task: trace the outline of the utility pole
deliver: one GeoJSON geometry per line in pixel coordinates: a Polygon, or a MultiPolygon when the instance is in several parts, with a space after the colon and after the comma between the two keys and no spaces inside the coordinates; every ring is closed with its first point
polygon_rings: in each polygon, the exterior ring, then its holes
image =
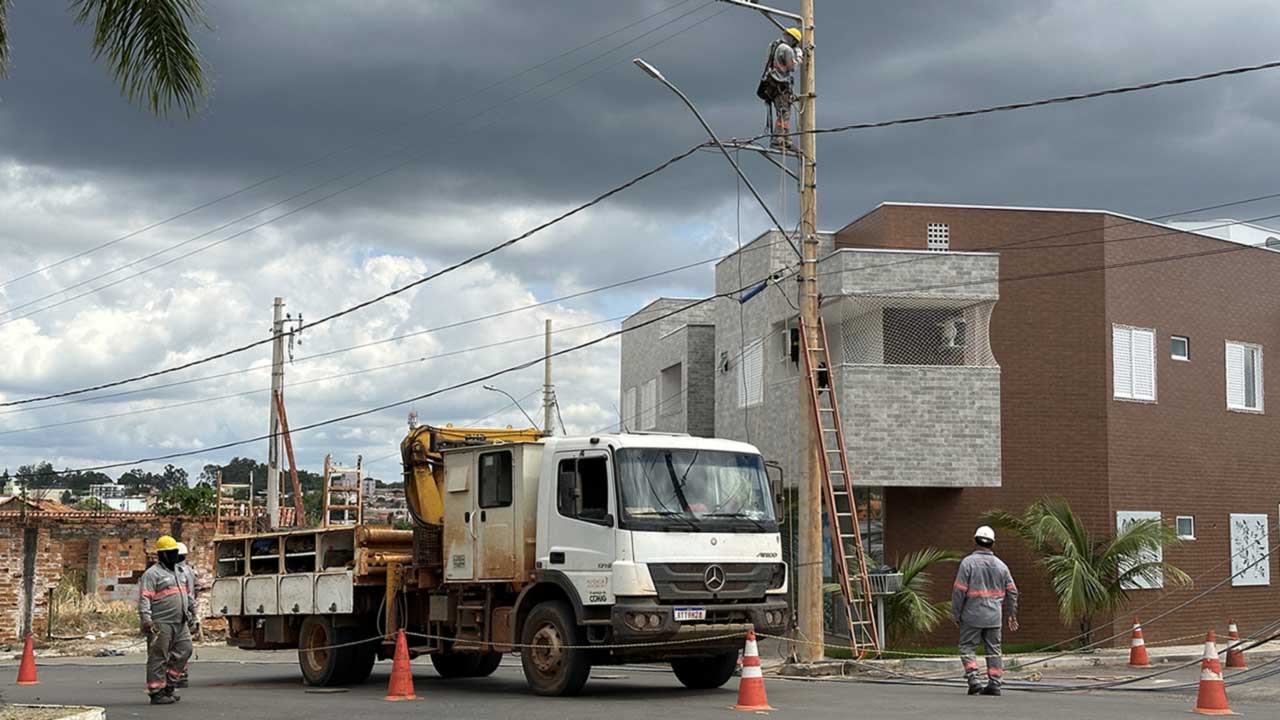
{"type": "MultiPolygon", "coordinates": [[[[807,336],[807,347],[819,347],[819,302],[816,270],[818,257],[816,190],[816,58],[814,36],[814,0],[801,0],[800,5],[804,53],[800,81],[800,153],[801,157],[800,220],[802,259],[799,276],[800,312],[807,336]]],[[[824,440],[816,436],[809,423],[802,423],[801,444],[810,448],[807,465],[799,482],[798,565],[796,572],[799,633],[807,642],[797,648],[798,659],[807,663],[824,658],[824,638],[822,604],[822,483],[819,454],[824,440]]],[[[803,413],[813,416],[813,408],[806,407],[812,400],[807,386],[801,382],[799,386],[803,413]]],[[[839,542],[837,534],[833,532],[833,542],[839,542]]]]}
{"type": "Polygon", "coordinates": [[[273,530],[279,528],[280,472],[280,462],[281,426],[276,399],[282,391],[284,376],[284,299],[277,296],[274,300],[272,333],[273,337],[272,350],[272,368],[268,460],[266,497],[266,505],[269,528],[273,530]]]}
{"type": "Polygon", "coordinates": [[[543,397],[544,420],[543,433],[547,435],[552,435],[552,424],[554,397],[552,382],[552,343],[551,339],[552,329],[552,319],[546,319],[545,324],[544,380],[543,397]]]}

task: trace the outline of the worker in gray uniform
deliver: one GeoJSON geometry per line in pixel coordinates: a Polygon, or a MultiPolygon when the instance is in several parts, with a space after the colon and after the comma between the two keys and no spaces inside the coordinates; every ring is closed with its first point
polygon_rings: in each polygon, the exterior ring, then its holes
{"type": "MultiPolygon", "coordinates": [[[[187,558],[189,551],[184,542],[178,542],[177,569],[186,589],[193,610],[188,621],[188,629],[191,636],[195,637],[197,633],[198,622],[195,610],[197,600],[196,591],[196,579],[194,569],[189,565],[187,558]]],[[[175,684],[175,688],[187,688],[189,683],[189,664],[184,664],[180,678],[175,684]]]]}
{"type": "Polygon", "coordinates": [[[173,537],[165,535],[157,539],[155,546],[158,559],[140,578],[138,606],[141,628],[148,641],[148,655],[146,667],[147,690],[151,704],[162,705],[175,703],[180,699],[174,691],[183,669],[193,652],[188,624],[194,612],[187,586],[178,569],[179,545],[173,537]]]}
{"type": "Polygon", "coordinates": [[[990,526],[980,526],[974,534],[976,549],[960,563],[952,593],[952,618],[959,626],[959,648],[969,695],[1000,695],[1003,671],[1002,652],[1002,615],[1007,615],[1009,631],[1017,631],[1018,590],[1006,564],[992,552],[996,534],[990,526]],[[975,650],[980,641],[984,645],[988,683],[982,686],[975,650]]]}
{"type": "Polygon", "coordinates": [[[802,35],[800,29],[793,27],[785,30],[782,37],[772,42],[768,49],[764,71],[757,87],[757,96],[767,104],[771,118],[769,125],[771,145],[787,152],[794,152],[795,148],[788,137],[791,131],[790,120],[791,108],[795,101],[793,78],[794,72],[803,60],[803,51],[801,47],[802,35]]]}

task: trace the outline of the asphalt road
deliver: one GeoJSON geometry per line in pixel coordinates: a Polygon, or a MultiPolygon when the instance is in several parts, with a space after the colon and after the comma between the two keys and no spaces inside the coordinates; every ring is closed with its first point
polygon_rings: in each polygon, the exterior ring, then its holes
{"type": "MultiPolygon", "coordinates": [[[[147,706],[139,657],[51,661],[39,667],[39,686],[14,686],[12,664],[2,669],[8,676],[2,690],[4,701],[101,705],[108,709],[108,718],[172,715],[205,720],[210,718],[328,720],[370,716],[419,719],[429,714],[463,718],[518,718],[522,720],[606,717],[610,720],[651,719],[656,717],[707,718],[731,716],[737,681],[718,691],[688,691],[661,667],[639,666],[597,669],[582,696],[575,698],[539,698],[527,692],[516,658],[510,658],[491,678],[448,681],[436,676],[424,658],[414,662],[417,702],[388,703],[383,698],[391,666],[380,662],[368,684],[337,692],[319,692],[303,687],[295,664],[254,661],[252,654],[244,653],[248,661],[213,659],[192,664],[192,684],[176,707],[147,706]]],[[[767,691],[776,716],[802,718],[932,718],[988,720],[992,717],[1079,720],[1094,718],[1152,719],[1187,713],[1194,703],[1194,693],[1095,692],[1045,693],[1011,690],[1002,698],[967,697],[959,687],[911,686],[866,683],[853,680],[810,681],[768,677],[767,691]]],[[[1280,699],[1280,679],[1273,678],[1229,689],[1233,710],[1249,717],[1275,717],[1280,699]]],[[[1194,668],[1161,678],[1163,682],[1190,682],[1198,676],[1194,668]]],[[[1079,678],[1058,678],[1043,681],[1089,682],[1079,678]]]]}

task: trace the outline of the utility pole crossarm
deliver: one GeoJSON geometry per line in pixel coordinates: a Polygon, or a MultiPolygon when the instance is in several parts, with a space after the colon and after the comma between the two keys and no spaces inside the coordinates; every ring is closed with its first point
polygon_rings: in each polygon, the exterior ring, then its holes
{"type": "Polygon", "coordinates": [[[758,11],[768,17],[772,20],[774,16],[787,18],[793,20],[803,22],[804,18],[803,15],[798,15],[794,13],[763,5],[747,0],[720,0],[718,1],[758,11]]]}

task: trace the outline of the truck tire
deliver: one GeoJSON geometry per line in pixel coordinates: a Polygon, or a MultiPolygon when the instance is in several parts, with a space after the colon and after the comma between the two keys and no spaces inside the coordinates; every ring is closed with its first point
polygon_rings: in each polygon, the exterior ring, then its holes
{"type": "Polygon", "coordinates": [[[357,685],[363,684],[370,676],[375,663],[380,640],[369,640],[378,634],[372,623],[367,623],[354,627],[339,628],[337,633],[342,643],[350,643],[359,642],[359,644],[339,649],[341,659],[346,658],[340,679],[338,684],[357,685]]]}
{"type": "Polygon", "coordinates": [[[335,648],[331,646],[342,644],[338,633],[331,620],[325,616],[314,615],[308,617],[303,621],[299,634],[299,662],[306,684],[313,686],[326,687],[341,685],[346,682],[346,670],[350,657],[349,648],[335,648]]]}
{"type": "Polygon", "coordinates": [[[710,657],[684,658],[671,661],[673,673],[684,686],[690,689],[711,689],[720,688],[730,680],[736,668],[737,662],[737,651],[710,657]]]}
{"type": "Polygon", "coordinates": [[[524,622],[521,639],[523,645],[521,660],[526,681],[535,693],[544,696],[570,696],[578,694],[589,678],[591,663],[588,651],[579,648],[583,643],[583,635],[569,606],[561,601],[548,601],[535,606],[524,622]]]}
{"type": "Polygon", "coordinates": [[[488,652],[477,656],[479,660],[476,668],[473,674],[474,677],[487,677],[493,674],[499,668],[504,653],[494,652],[488,652]]]}
{"type": "Polygon", "coordinates": [[[442,677],[448,679],[474,677],[481,661],[481,654],[446,651],[431,653],[429,657],[436,672],[442,677]]]}

